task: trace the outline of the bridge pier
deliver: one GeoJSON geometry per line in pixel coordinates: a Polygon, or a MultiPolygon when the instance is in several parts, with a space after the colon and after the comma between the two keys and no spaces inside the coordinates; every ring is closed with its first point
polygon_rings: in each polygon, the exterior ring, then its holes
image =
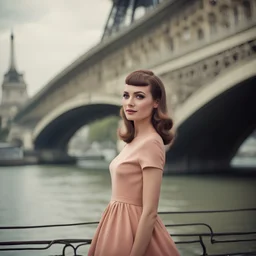
{"type": "Polygon", "coordinates": [[[57,149],[46,149],[38,151],[38,163],[41,164],[72,164],[76,163],[76,158],[70,156],[64,151],[57,149]]]}

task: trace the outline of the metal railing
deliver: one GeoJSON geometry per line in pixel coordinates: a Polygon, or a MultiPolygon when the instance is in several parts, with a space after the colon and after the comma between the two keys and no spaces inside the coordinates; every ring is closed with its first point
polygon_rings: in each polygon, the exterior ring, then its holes
{"type": "MultiPolygon", "coordinates": [[[[207,232],[185,233],[171,234],[172,238],[179,237],[179,241],[174,240],[176,244],[183,244],[185,245],[198,243],[201,248],[201,256],[227,256],[256,255],[256,251],[240,251],[217,254],[208,254],[207,244],[224,244],[250,242],[256,242],[256,231],[230,232],[214,232],[213,228],[208,223],[177,223],[175,224],[166,224],[165,227],[171,227],[200,226],[204,227],[208,230],[207,232]],[[225,237],[225,239],[218,239],[221,237],[225,237]],[[184,240],[181,238],[187,238],[184,240]]],[[[0,251],[39,251],[46,250],[56,244],[63,245],[62,253],[54,256],[65,256],[68,248],[73,250],[73,256],[85,256],[78,253],[78,249],[83,246],[89,245],[91,243],[91,239],[56,239],[54,240],[45,240],[23,241],[6,241],[4,242],[0,241],[0,251]]],[[[49,228],[77,226],[94,225],[100,222],[83,222],[81,223],[62,224],[50,225],[24,226],[1,226],[0,231],[5,230],[17,230],[49,228]]],[[[215,210],[209,211],[181,211],[159,212],[158,215],[180,214],[206,214],[240,212],[256,212],[256,208],[248,208],[244,209],[215,210]]]]}

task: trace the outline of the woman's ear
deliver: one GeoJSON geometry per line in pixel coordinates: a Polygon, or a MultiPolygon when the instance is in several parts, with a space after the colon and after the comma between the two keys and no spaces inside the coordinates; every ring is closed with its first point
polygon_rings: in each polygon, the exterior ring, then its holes
{"type": "Polygon", "coordinates": [[[159,101],[157,100],[155,100],[153,107],[156,108],[158,107],[159,101]]]}

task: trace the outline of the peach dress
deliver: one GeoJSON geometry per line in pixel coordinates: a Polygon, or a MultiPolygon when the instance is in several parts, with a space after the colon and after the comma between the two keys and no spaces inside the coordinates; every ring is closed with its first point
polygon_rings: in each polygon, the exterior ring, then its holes
{"type": "MultiPolygon", "coordinates": [[[[142,174],[146,167],[154,167],[162,171],[165,163],[165,150],[162,139],[157,133],[152,133],[150,136],[142,138],[138,137],[124,147],[120,153],[110,164],[110,170],[112,186],[112,195],[110,203],[104,211],[88,252],[88,256],[129,256],[135,237],[136,231],[142,212],[142,188],[143,190],[142,174]]],[[[173,241],[164,225],[158,215],[157,216],[150,243],[144,256],[179,256],[179,253],[173,241]]]]}

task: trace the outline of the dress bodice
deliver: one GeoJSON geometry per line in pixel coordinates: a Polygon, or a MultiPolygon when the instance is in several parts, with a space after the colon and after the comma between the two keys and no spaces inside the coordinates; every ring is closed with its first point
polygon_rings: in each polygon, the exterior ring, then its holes
{"type": "Polygon", "coordinates": [[[142,206],[143,172],[147,167],[154,167],[163,170],[165,159],[165,149],[161,138],[158,134],[154,133],[147,137],[140,137],[136,138],[130,143],[125,145],[125,146],[120,153],[110,164],[110,170],[112,186],[112,200],[125,202],[136,205],[142,206]]]}

